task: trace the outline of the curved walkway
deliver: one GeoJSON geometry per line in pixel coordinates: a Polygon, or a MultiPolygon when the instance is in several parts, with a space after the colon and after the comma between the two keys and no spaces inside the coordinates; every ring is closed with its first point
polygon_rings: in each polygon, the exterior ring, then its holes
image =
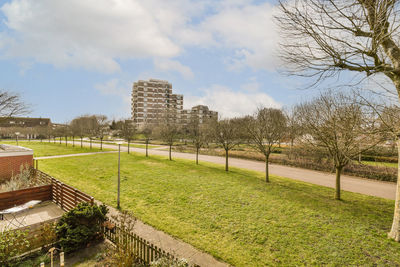
{"type": "Polygon", "coordinates": [[[83,156],[99,154],[116,153],[118,153],[118,151],[107,151],[103,152],[93,152],[85,153],[67,154],[58,155],[50,156],[36,157],[33,159],[38,160],[49,159],[56,158],[73,157],[79,156],[83,156]]]}

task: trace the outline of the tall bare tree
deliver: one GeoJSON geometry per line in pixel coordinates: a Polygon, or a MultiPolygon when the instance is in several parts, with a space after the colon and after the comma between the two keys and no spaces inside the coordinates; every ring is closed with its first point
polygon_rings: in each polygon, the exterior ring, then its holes
{"type": "Polygon", "coordinates": [[[300,136],[301,136],[301,128],[298,121],[296,114],[293,109],[289,109],[291,110],[286,110],[285,114],[286,120],[286,132],[285,136],[289,141],[289,158],[291,158],[295,140],[300,136]]]}
{"type": "Polygon", "coordinates": [[[130,152],[130,143],[132,139],[133,139],[136,132],[136,128],[134,124],[131,120],[124,120],[122,124],[121,123],[121,128],[119,131],[119,136],[123,137],[126,141],[127,139],[128,147],[128,155],[130,152]]]}
{"type": "Polygon", "coordinates": [[[76,135],[80,137],[80,146],[82,149],[83,145],[83,137],[90,134],[90,126],[89,128],[90,122],[90,116],[86,115],[82,115],[75,118],[71,121],[70,126],[72,130],[76,135]]]}
{"type": "Polygon", "coordinates": [[[154,129],[154,133],[156,137],[160,139],[164,142],[169,146],[169,160],[172,160],[172,147],[178,138],[181,132],[181,128],[177,121],[176,114],[175,112],[168,109],[166,109],[160,114],[159,119],[154,129]]]}
{"type": "MultiPolygon", "coordinates": [[[[289,73],[317,78],[317,82],[329,77],[336,76],[342,71],[349,71],[363,74],[367,76],[378,74],[383,74],[391,80],[396,89],[397,94],[400,98],[400,54],[399,35],[400,31],[399,24],[399,1],[389,0],[351,0],[347,1],[331,0],[313,0],[285,1],[281,0],[280,5],[281,14],[277,16],[277,22],[281,29],[280,36],[284,37],[280,54],[290,68],[289,73]]],[[[400,242],[400,172],[398,173],[396,196],[393,222],[389,237],[400,242]]],[[[398,134],[397,144],[400,155],[400,135],[398,134]]]]}
{"type": "Polygon", "coordinates": [[[20,115],[27,113],[28,111],[27,105],[22,101],[20,96],[17,94],[12,93],[4,90],[0,90],[0,117],[9,117],[13,116],[20,115]]]}
{"type": "Polygon", "coordinates": [[[97,137],[100,139],[100,148],[102,151],[103,144],[103,140],[106,133],[108,132],[109,128],[109,123],[106,115],[95,115],[96,121],[97,121],[96,125],[96,129],[95,129],[97,137]]]}
{"type": "Polygon", "coordinates": [[[223,119],[218,121],[216,120],[212,122],[212,126],[213,138],[217,144],[221,145],[225,151],[225,171],[229,171],[229,151],[241,143],[242,139],[242,126],[239,119],[235,118],[230,119],[223,119]]]}
{"type": "Polygon", "coordinates": [[[265,156],[265,178],[266,182],[269,182],[269,158],[274,149],[279,146],[280,140],[284,137],[286,130],[286,118],[282,110],[273,108],[259,108],[256,113],[252,116],[247,117],[246,121],[244,124],[246,128],[248,139],[249,137],[249,144],[254,148],[260,152],[265,156]]]}
{"type": "Polygon", "coordinates": [[[147,158],[148,156],[148,146],[150,142],[151,137],[153,133],[153,128],[155,127],[146,121],[144,125],[142,127],[140,131],[140,133],[144,136],[145,140],[145,148],[146,152],[145,154],[147,158]]]}
{"type": "Polygon", "coordinates": [[[196,150],[196,164],[198,164],[199,151],[205,144],[210,137],[210,132],[209,134],[211,123],[206,121],[201,123],[198,117],[196,116],[191,118],[188,126],[187,127],[187,135],[192,142],[196,150]]]}
{"type": "Polygon", "coordinates": [[[336,170],[336,184],[335,199],[341,200],[341,175],[343,168],[351,162],[359,153],[367,150],[373,147],[382,141],[379,129],[377,129],[378,124],[376,123],[377,117],[372,110],[364,106],[360,105],[360,101],[355,96],[342,94],[342,93],[335,94],[327,92],[310,101],[300,104],[295,108],[298,115],[299,122],[303,129],[304,136],[300,139],[304,145],[322,150],[331,157],[336,170]]]}

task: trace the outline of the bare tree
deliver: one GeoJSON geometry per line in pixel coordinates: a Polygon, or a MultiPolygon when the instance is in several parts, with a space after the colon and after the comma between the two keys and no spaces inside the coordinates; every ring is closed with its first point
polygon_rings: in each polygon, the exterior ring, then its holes
{"type": "Polygon", "coordinates": [[[269,158],[271,154],[278,145],[285,134],[286,126],[286,118],[282,110],[273,108],[259,108],[255,114],[252,117],[248,116],[244,125],[245,125],[247,131],[247,135],[249,139],[249,144],[254,148],[260,152],[265,156],[265,176],[266,182],[269,182],[269,158]]]}
{"type": "Polygon", "coordinates": [[[119,131],[119,136],[123,137],[128,143],[128,155],[130,152],[130,143],[134,136],[136,132],[136,128],[134,124],[131,120],[124,120],[122,124],[121,123],[121,128],[119,131]]]}
{"type": "Polygon", "coordinates": [[[300,127],[296,113],[293,108],[289,110],[286,110],[285,114],[286,118],[286,133],[285,137],[289,140],[289,159],[291,158],[295,140],[300,136],[301,136],[301,127],[300,127]]]}
{"type": "Polygon", "coordinates": [[[172,160],[172,147],[175,142],[178,138],[180,134],[181,130],[179,125],[176,120],[176,114],[172,111],[165,109],[162,114],[161,113],[159,118],[160,118],[155,127],[154,132],[155,136],[160,139],[164,142],[169,146],[169,160],[172,160]]]}
{"type": "Polygon", "coordinates": [[[83,116],[79,116],[73,119],[70,124],[71,128],[74,133],[75,134],[80,137],[80,146],[82,149],[83,145],[83,138],[84,136],[89,134],[90,130],[89,123],[89,117],[91,116],[85,115],[81,115],[83,116]]]}
{"type": "Polygon", "coordinates": [[[15,94],[2,90],[0,90],[0,117],[9,117],[13,116],[20,115],[27,113],[28,111],[26,104],[22,101],[19,95],[15,94]]]}
{"type": "Polygon", "coordinates": [[[218,121],[216,120],[212,122],[212,126],[213,138],[217,144],[221,145],[225,151],[225,171],[229,171],[229,151],[233,148],[241,143],[242,136],[241,135],[242,131],[241,124],[237,118],[231,119],[223,119],[218,121]]]}
{"type": "Polygon", "coordinates": [[[196,149],[196,164],[198,164],[198,158],[200,149],[203,147],[210,136],[209,132],[210,128],[210,123],[208,122],[202,122],[201,124],[199,118],[196,116],[191,118],[188,126],[187,127],[187,135],[192,141],[196,149]]]}
{"type": "MultiPolygon", "coordinates": [[[[280,1],[281,15],[277,16],[277,21],[281,29],[280,36],[285,37],[280,54],[290,68],[289,72],[296,75],[317,77],[317,82],[336,75],[343,71],[348,71],[365,74],[367,76],[382,74],[389,78],[395,87],[398,99],[400,95],[400,80],[399,11],[399,2],[390,0],[352,0],[348,1],[326,0],[304,0],[300,1],[280,1]]],[[[400,171],[397,180],[395,207],[393,222],[389,237],[400,242],[400,171]]],[[[400,153],[400,134],[395,134],[398,136],[397,145],[400,153]]]]}
{"type": "Polygon", "coordinates": [[[144,137],[145,138],[145,142],[146,148],[145,147],[146,153],[146,157],[148,157],[148,146],[150,142],[150,139],[153,133],[153,126],[147,122],[145,122],[145,123],[142,127],[140,131],[140,132],[144,137]]]}
{"type": "Polygon", "coordinates": [[[312,100],[298,105],[296,108],[300,125],[302,126],[304,134],[300,141],[306,146],[320,149],[330,156],[336,169],[336,184],[335,199],[340,200],[340,179],[343,168],[351,162],[359,153],[367,150],[373,147],[382,141],[376,122],[377,118],[373,111],[361,105],[359,100],[355,96],[342,94],[342,93],[335,94],[328,92],[312,100]]]}
{"type": "Polygon", "coordinates": [[[106,133],[108,132],[109,128],[109,123],[106,115],[95,115],[96,121],[97,121],[96,125],[96,129],[95,129],[97,137],[100,139],[100,148],[102,151],[103,144],[103,140],[106,133]]]}
{"type": "Polygon", "coordinates": [[[90,149],[92,149],[92,144],[93,140],[97,135],[99,127],[97,119],[98,118],[94,115],[90,115],[85,118],[87,123],[86,125],[87,127],[87,134],[89,138],[90,144],[90,149]]]}

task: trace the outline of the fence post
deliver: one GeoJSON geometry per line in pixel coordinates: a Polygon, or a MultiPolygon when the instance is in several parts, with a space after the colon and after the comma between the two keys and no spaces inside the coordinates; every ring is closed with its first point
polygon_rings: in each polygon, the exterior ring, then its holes
{"type": "Polygon", "coordinates": [[[62,187],[64,187],[62,182],[61,184],[61,207],[64,211],[63,202],[63,192],[64,188],[62,187]]]}
{"type": "Polygon", "coordinates": [[[75,208],[77,205],[77,191],[78,190],[74,189],[74,204],[75,208]]]}
{"type": "Polygon", "coordinates": [[[147,264],[150,264],[151,263],[150,258],[150,244],[147,240],[146,244],[147,250],[147,264]]]}

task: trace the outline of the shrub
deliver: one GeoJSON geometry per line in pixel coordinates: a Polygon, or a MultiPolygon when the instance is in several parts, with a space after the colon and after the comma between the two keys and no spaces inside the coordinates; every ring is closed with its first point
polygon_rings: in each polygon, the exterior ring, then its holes
{"type": "Polygon", "coordinates": [[[0,266],[10,266],[10,260],[14,257],[25,251],[29,248],[29,242],[27,239],[28,232],[26,231],[6,229],[0,232],[0,266]]]}
{"type": "Polygon", "coordinates": [[[32,187],[37,186],[44,185],[44,183],[38,180],[35,176],[31,175],[31,170],[29,166],[30,165],[21,165],[19,174],[15,175],[14,175],[7,181],[0,185],[0,192],[4,192],[18,190],[32,187]]]}
{"type": "Polygon", "coordinates": [[[93,242],[99,241],[103,238],[102,233],[102,225],[107,219],[106,215],[109,209],[104,205],[99,206],[97,205],[91,205],[88,203],[80,203],[77,207],[63,215],[57,224],[56,229],[57,238],[59,239],[61,246],[65,252],[75,251],[80,248],[84,247],[93,242]]]}
{"type": "Polygon", "coordinates": [[[47,223],[41,224],[40,228],[37,234],[36,234],[31,238],[30,243],[30,249],[35,249],[40,247],[44,247],[57,241],[57,237],[56,235],[55,228],[56,224],[53,222],[49,223],[47,223]]]}

